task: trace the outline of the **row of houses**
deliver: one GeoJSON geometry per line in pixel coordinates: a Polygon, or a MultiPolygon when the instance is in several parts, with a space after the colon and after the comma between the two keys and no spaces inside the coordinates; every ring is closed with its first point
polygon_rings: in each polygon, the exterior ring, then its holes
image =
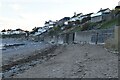
{"type": "Polygon", "coordinates": [[[91,22],[98,22],[107,20],[111,19],[110,15],[111,11],[108,7],[107,9],[100,9],[100,11],[98,11],[98,12],[91,15],[91,22]]]}
{"type": "Polygon", "coordinates": [[[96,13],[91,13],[83,15],[82,13],[76,14],[74,14],[74,16],[70,18],[70,20],[66,22],[78,21],[77,20],[81,21],[86,18],[88,18],[86,19],[91,21],[89,22],[98,22],[106,20],[108,20],[110,17],[111,10],[109,8],[103,9],[102,8],[96,13]]]}
{"type": "Polygon", "coordinates": [[[26,34],[27,32],[21,29],[11,30],[13,29],[9,29],[7,30],[2,30],[0,33],[0,35],[6,35],[19,34],[26,34]]]}
{"type": "Polygon", "coordinates": [[[44,26],[42,27],[35,27],[31,33],[32,37],[33,36],[41,35],[41,34],[46,32],[54,27],[56,23],[55,21],[49,20],[50,21],[46,21],[44,26]]]}
{"type": "Polygon", "coordinates": [[[73,26],[80,25],[88,21],[93,23],[100,22],[107,20],[110,20],[111,19],[110,15],[111,11],[109,8],[103,9],[102,8],[96,13],[91,13],[83,15],[83,13],[78,13],[80,14],[73,13],[75,14],[71,17],[65,17],[59,20],[55,21],[50,20],[45,22],[45,26],[41,27],[37,27],[37,31],[33,34],[38,35],[39,35],[53,28],[54,27],[61,27],[62,30],[65,29],[66,26],[73,26]]]}
{"type": "MultiPolygon", "coordinates": [[[[73,27],[77,25],[80,25],[88,21],[94,23],[103,21],[108,20],[112,17],[110,17],[111,10],[109,8],[105,9],[103,9],[101,8],[97,13],[93,13],[85,14],[85,15],[82,13],[77,13],[79,14],[73,13],[75,14],[71,17],[65,17],[59,20],[55,21],[50,20],[45,22],[45,25],[42,27],[35,27],[31,33],[31,34],[35,36],[40,35],[43,33],[44,33],[50,30],[54,27],[61,27],[61,30],[65,29],[67,26],[72,26],[73,27]]],[[[1,33],[0,31],[0,34],[4,35],[4,34],[8,35],[9,34],[18,34],[27,33],[25,31],[20,29],[15,29],[17,30],[10,30],[4,31],[4,29],[1,33]]]]}

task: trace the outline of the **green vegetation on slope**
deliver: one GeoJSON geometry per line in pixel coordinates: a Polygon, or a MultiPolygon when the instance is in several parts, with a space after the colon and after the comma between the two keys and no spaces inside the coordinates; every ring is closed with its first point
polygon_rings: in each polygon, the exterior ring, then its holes
{"type": "Polygon", "coordinates": [[[117,23],[117,19],[112,19],[112,20],[104,22],[102,24],[100,28],[101,29],[107,29],[112,27],[116,25],[117,23]]]}

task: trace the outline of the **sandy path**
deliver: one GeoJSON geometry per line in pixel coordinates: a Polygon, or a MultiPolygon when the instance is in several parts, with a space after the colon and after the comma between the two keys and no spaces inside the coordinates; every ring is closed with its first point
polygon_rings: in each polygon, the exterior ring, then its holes
{"type": "Polygon", "coordinates": [[[106,78],[110,77],[114,78],[117,77],[118,73],[118,58],[116,54],[113,54],[106,51],[102,46],[92,45],[85,45],[75,44],[71,44],[69,45],[68,45],[64,48],[61,50],[56,50],[57,54],[59,52],[61,53],[54,57],[53,57],[49,60],[44,63],[36,65],[36,66],[28,70],[21,74],[19,74],[13,77],[20,78],[106,78]]]}

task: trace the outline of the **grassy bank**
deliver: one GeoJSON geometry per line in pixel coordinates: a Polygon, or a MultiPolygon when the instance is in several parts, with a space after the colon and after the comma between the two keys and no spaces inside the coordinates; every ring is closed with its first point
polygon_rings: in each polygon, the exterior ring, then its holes
{"type": "Polygon", "coordinates": [[[100,28],[101,29],[107,29],[112,27],[116,25],[117,23],[117,19],[112,19],[112,20],[104,22],[102,24],[100,28]]]}

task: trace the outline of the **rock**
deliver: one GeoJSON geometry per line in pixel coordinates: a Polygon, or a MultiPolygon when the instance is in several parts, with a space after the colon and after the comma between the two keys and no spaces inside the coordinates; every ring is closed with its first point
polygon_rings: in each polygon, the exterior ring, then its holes
{"type": "Polygon", "coordinates": [[[76,72],[82,72],[82,69],[80,69],[76,72]]]}
{"type": "Polygon", "coordinates": [[[3,73],[0,73],[0,78],[4,77],[3,76],[3,73]]]}
{"type": "Polygon", "coordinates": [[[9,70],[11,71],[5,72],[3,76],[5,77],[3,78],[9,78],[13,75],[14,71],[13,70],[9,70]]]}
{"type": "Polygon", "coordinates": [[[57,70],[54,69],[51,71],[55,72],[57,70]]]}
{"type": "Polygon", "coordinates": [[[49,73],[47,76],[50,77],[49,73]]]}
{"type": "Polygon", "coordinates": [[[107,76],[107,73],[104,73],[105,76],[107,76]]]}
{"type": "Polygon", "coordinates": [[[78,72],[73,72],[73,74],[76,74],[78,72]]]}

